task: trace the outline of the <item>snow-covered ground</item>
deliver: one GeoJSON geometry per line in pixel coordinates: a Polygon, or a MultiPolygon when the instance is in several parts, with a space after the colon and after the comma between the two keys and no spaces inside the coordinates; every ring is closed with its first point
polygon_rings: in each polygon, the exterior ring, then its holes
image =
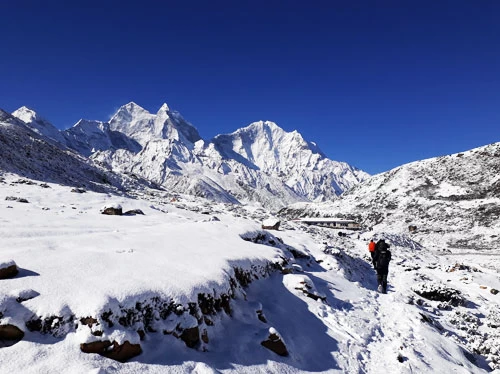
{"type": "Polygon", "coordinates": [[[0,326],[14,325],[25,333],[18,343],[0,340],[0,373],[7,373],[302,373],[480,373],[489,371],[499,359],[500,333],[499,295],[490,292],[500,288],[499,262],[496,256],[470,254],[458,256],[431,252],[405,235],[378,226],[377,231],[354,233],[342,238],[332,229],[310,227],[292,222],[282,222],[279,231],[261,230],[262,220],[272,218],[261,209],[209,203],[190,197],[164,198],[147,194],[134,198],[89,192],[75,194],[69,186],[16,183],[18,176],[6,175],[0,187],[0,270],[16,263],[20,272],[12,278],[0,280],[0,326]],[[393,257],[390,267],[388,294],[378,294],[375,273],[370,263],[367,242],[373,237],[384,237],[391,245],[393,257]],[[83,353],[79,345],[96,340],[140,344],[142,353],[123,363],[95,354],[83,353]],[[261,345],[271,333],[281,338],[289,355],[281,356],[261,345]],[[100,214],[103,207],[120,205],[124,211],[140,209],[144,214],[118,216],[100,214]],[[218,307],[206,307],[199,294],[221,301],[218,307]],[[184,339],[182,334],[198,326],[196,340],[184,339]],[[428,300],[442,296],[445,300],[428,300]]]}

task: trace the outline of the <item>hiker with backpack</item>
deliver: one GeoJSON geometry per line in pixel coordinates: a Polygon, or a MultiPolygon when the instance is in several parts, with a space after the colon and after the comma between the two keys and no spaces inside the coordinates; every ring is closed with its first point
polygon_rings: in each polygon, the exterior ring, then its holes
{"type": "Polygon", "coordinates": [[[368,249],[370,253],[372,259],[372,263],[375,269],[376,269],[375,261],[374,258],[376,246],[376,244],[373,239],[371,239],[368,245],[368,249]]]}
{"type": "Polygon", "coordinates": [[[384,239],[380,239],[376,244],[375,249],[374,260],[375,266],[377,273],[378,287],[378,291],[383,293],[387,293],[387,280],[389,263],[391,260],[392,255],[389,249],[390,245],[386,243],[384,239]]]}

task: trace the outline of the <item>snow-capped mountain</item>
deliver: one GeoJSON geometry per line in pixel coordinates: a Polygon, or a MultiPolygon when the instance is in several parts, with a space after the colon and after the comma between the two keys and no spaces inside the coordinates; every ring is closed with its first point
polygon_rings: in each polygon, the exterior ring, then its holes
{"type": "Polygon", "coordinates": [[[464,152],[410,163],[381,174],[374,176],[345,193],[340,200],[325,205],[305,204],[288,207],[282,213],[290,217],[305,216],[344,216],[358,220],[368,227],[376,226],[381,224],[402,230],[408,230],[409,226],[416,226],[413,237],[433,248],[462,252],[469,250],[491,250],[498,247],[498,233],[500,226],[500,143],[495,143],[464,152]]]}
{"type": "MultiPolygon", "coordinates": [[[[113,190],[134,186],[140,189],[140,183],[123,175],[107,170],[93,163],[89,160],[55,142],[54,138],[50,139],[34,131],[23,121],[4,111],[0,110],[0,171],[14,173],[23,177],[88,189],[98,191],[113,190]]],[[[50,125],[43,128],[51,130],[50,125]]]]}
{"type": "Polygon", "coordinates": [[[273,122],[267,121],[258,121],[229,135],[220,135],[216,137],[212,141],[221,154],[234,159],[234,152],[253,164],[266,174],[282,180],[288,186],[298,194],[312,200],[324,201],[333,199],[368,177],[368,174],[343,162],[333,161],[327,158],[315,143],[307,142],[297,131],[287,132],[273,122]]]}
{"type": "Polygon", "coordinates": [[[286,132],[273,122],[265,121],[256,122],[231,134],[219,135],[209,141],[202,140],[196,129],[177,112],[172,110],[164,103],[155,115],[135,103],[131,102],[119,108],[108,122],[81,120],[71,128],[60,132],[52,125],[32,110],[24,107],[13,113],[36,132],[57,142],[60,148],[68,147],[110,169],[144,178],[175,193],[186,193],[211,199],[221,202],[256,202],[262,205],[278,208],[300,201],[324,201],[331,200],[368,177],[368,174],[345,163],[329,160],[314,143],[305,141],[297,131],[286,132]]]}
{"type": "Polygon", "coordinates": [[[24,106],[11,113],[13,116],[21,120],[31,129],[35,132],[46,137],[62,144],[65,144],[64,136],[61,133],[57,128],[45,119],[41,117],[33,110],[24,106]]]}
{"type": "Polygon", "coordinates": [[[113,115],[108,124],[96,121],[81,121],[69,130],[64,131],[65,145],[113,169],[133,174],[145,178],[174,192],[191,194],[225,202],[254,202],[278,208],[299,201],[334,199],[341,193],[368,177],[367,174],[344,163],[328,160],[314,143],[307,143],[298,132],[287,133],[272,122],[257,122],[228,135],[220,135],[209,141],[202,140],[197,130],[177,112],[171,110],[165,103],[155,115],[132,102],[123,106],[113,115]]]}
{"type": "Polygon", "coordinates": [[[174,140],[182,143],[187,146],[191,145],[201,139],[197,130],[182,117],[178,112],[170,110],[167,104],[163,104],[156,114],[152,114],[135,103],[131,102],[119,108],[109,121],[111,130],[120,132],[137,141],[144,146],[151,140],[164,139],[174,140]]]}

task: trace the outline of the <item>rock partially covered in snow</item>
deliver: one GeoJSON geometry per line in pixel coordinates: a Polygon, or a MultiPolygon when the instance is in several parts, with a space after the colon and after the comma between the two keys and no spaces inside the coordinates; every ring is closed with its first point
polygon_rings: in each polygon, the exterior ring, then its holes
{"type": "Polygon", "coordinates": [[[32,289],[24,289],[20,290],[14,290],[10,292],[10,295],[14,297],[18,303],[22,303],[23,302],[34,298],[40,295],[38,292],[32,289]]]}
{"type": "Polygon", "coordinates": [[[126,212],[122,214],[126,216],[145,215],[143,211],[139,209],[133,209],[126,212]]]}
{"type": "Polygon", "coordinates": [[[295,292],[295,290],[299,290],[307,296],[315,300],[322,299],[320,300],[325,300],[326,296],[318,292],[312,280],[307,276],[303,274],[286,274],[283,279],[284,284],[290,291],[295,292]]]}
{"type": "Polygon", "coordinates": [[[280,222],[278,219],[272,218],[267,218],[269,219],[265,219],[262,223],[262,229],[273,230],[279,230],[280,222]]]}
{"type": "Polygon", "coordinates": [[[286,346],[281,337],[279,333],[272,326],[269,330],[269,335],[267,339],[261,342],[261,345],[281,356],[288,356],[288,352],[286,346]]]}
{"type": "Polygon", "coordinates": [[[417,284],[412,287],[412,290],[419,295],[429,300],[445,302],[450,304],[453,306],[457,306],[464,305],[466,301],[459,290],[440,284],[436,284],[432,283],[423,282],[417,284]]]}
{"type": "Polygon", "coordinates": [[[100,209],[101,214],[110,215],[121,215],[123,214],[122,210],[122,206],[119,204],[108,204],[104,206],[100,209]]]}
{"type": "Polygon", "coordinates": [[[0,279],[6,279],[11,278],[18,274],[18,268],[16,264],[13,260],[8,260],[10,261],[0,262],[0,279]]]}

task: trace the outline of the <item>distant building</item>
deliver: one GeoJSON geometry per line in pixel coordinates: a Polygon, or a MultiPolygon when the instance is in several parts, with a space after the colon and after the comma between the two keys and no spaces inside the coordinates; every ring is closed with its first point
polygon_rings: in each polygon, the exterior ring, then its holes
{"type": "Polygon", "coordinates": [[[351,220],[346,220],[335,218],[299,218],[292,221],[303,223],[309,225],[313,225],[330,228],[339,229],[357,230],[361,229],[360,225],[358,222],[351,220]]]}

